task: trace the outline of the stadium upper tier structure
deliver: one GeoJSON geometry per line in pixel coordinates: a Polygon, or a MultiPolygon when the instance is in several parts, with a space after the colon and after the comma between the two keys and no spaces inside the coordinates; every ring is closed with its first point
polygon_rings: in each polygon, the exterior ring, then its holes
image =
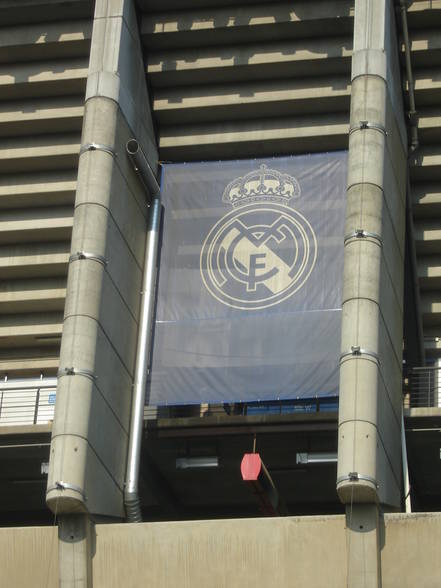
{"type": "Polygon", "coordinates": [[[441,585],[441,490],[441,0],[0,0],[0,587],[116,588],[146,585],[159,588],[312,587],[388,588],[441,585]]]}

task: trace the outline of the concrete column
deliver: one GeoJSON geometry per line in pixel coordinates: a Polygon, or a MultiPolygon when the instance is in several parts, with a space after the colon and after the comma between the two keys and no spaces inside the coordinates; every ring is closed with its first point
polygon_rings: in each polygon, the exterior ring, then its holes
{"type": "Polygon", "coordinates": [[[362,505],[354,504],[353,506],[347,505],[346,512],[346,542],[348,561],[348,572],[347,588],[381,588],[380,534],[379,513],[377,505],[373,504],[362,505]]]}
{"type": "Polygon", "coordinates": [[[134,373],[142,275],[145,249],[147,208],[145,194],[126,155],[126,142],[136,136],[153,169],[158,163],[134,0],[96,0],[87,83],[70,258],[58,379],[56,406],[53,427],[46,503],[59,517],[59,553],[60,587],[91,587],[92,534],[88,516],[121,519],[124,515],[123,497],[130,416],[132,380],[134,373]]]}
{"type": "Polygon", "coordinates": [[[152,168],[156,170],[157,156],[134,0],[96,0],[92,34],[74,215],[55,411],[52,435],[47,494],[47,504],[57,515],[78,512],[113,518],[124,518],[123,495],[129,433],[132,381],[134,375],[148,209],[144,191],[127,157],[126,144],[129,139],[136,137],[152,168]]]}
{"type": "Polygon", "coordinates": [[[342,314],[342,347],[341,351],[337,489],[340,498],[347,508],[347,550],[348,588],[380,588],[381,582],[379,528],[379,504],[395,509],[400,507],[402,491],[401,452],[401,395],[402,299],[406,170],[406,137],[401,98],[398,56],[392,0],[356,0],[355,7],[347,194],[342,314]]]}
{"type": "Polygon", "coordinates": [[[390,0],[359,0],[355,4],[354,41],[348,169],[342,314],[342,338],[340,378],[339,440],[337,490],[343,503],[381,503],[397,509],[401,503],[401,407],[402,299],[406,171],[406,152],[404,119],[399,91],[400,84],[393,4],[390,0]]]}
{"type": "Polygon", "coordinates": [[[63,515],[59,517],[58,526],[59,554],[59,584],[60,588],[92,588],[92,561],[94,545],[94,535],[93,526],[87,515],[63,515]]]}
{"type": "Polygon", "coordinates": [[[386,72],[384,48],[385,0],[374,0],[369,2],[356,2],[354,31],[354,47],[348,167],[348,177],[342,318],[342,358],[340,372],[339,440],[337,489],[343,502],[375,502],[377,498],[377,412],[379,381],[379,362],[380,290],[385,140],[386,130],[386,72]]]}

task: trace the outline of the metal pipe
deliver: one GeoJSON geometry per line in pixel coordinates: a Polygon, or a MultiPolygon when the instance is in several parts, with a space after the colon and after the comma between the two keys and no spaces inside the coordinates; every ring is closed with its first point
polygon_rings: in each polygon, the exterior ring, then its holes
{"type": "Polygon", "coordinates": [[[414,83],[411,60],[410,42],[408,28],[407,16],[408,0],[400,0],[400,9],[402,25],[403,37],[405,52],[406,74],[408,83],[409,105],[409,109],[408,114],[411,138],[410,155],[419,147],[417,114],[415,102],[414,87],[414,83]]]}
{"type": "Polygon", "coordinates": [[[151,198],[156,197],[160,192],[160,187],[153,171],[149,164],[147,159],[138,142],[136,139],[132,138],[126,143],[126,150],[134,169],[151,198]]]}
{"type": "Polygon", "coordinates": [[[14,444],[8,444],[0,445],[0,449],[18,449],[22,448],[39,447],[37,448],[44,447],[48,447],[50,446],[50,442],[48,443],[34,443],[14,444]]]}
{"type": "MultiPolygon", "coordinates": [[[[415,88],[411,59],[410,41],[408,27],[407,16],[408,0],[400,0],[400,9],[402,28],[405,56],[406,74],[408,85],[409,105],[408,116],[408,120],[411,142],[409,150],[409,157],[419,148],[418,129],[418,124],[414,90],[415,88]]],[[[412,275],[412,284],[414,293],[419,352],[422,364],[425,364],[425,357],[424,336],[420,308],[420,297],[416,257],[413,218],[411,200],[410,182],[408,181],[407,191],[406,208],[408,231],[408,236],[410,248],[410,259],[412,275]]]]}
{"type": "Polygon", "coordinates": [[[153,190],[147,229],[146,245],[141,300],[140,316],[134,378],[129,441],[127,466],[125,483],[124,500],[128,522],[142,522],[142,518],[138,490],[139,470],[146,386],[151,352],[151,335],[153,322],[156,284],[158,248],[162,207],[161,202],[159,185],[149,165],[145,169],[143,161],[144,155],[135,140],[130,140],[127,145],[127,153],[132,156],[142,175],[146,174],[145,183],[149,182],[153,190]],[[150,171],[153,177],[148,178],[150,171]],[[131,143],[131,151],[128,150],[131,143]]]}
{"type": "Polygon", "coordinates": [[[415,304],[415,314],[420,361],[423,366],[425,365],[425,356],[424,333],[422,321],[420,294],[420,290],[418,280],[417,261],[415,241],[414,226],[411,199],[411,193],[409,177],[408,176],[407,183],[406,212],[408,233],[406,237],[408,239],[409,247],[409,258],[410,256],[412,286],[415,304]]]}
{"type": "Polygon", "coordinates": [[[407,514],[412,512],[410,492],[411,492],[409,477],[407,455],[407,450],[405,432],[404,415],[402,410],[401,425],[401,441],[402,456],[403,478],[404,491],[405,511],[407,514]]]}
{"type": "Polygon", "coordinates": [[[296,453],[296,464],[320,464],[337,463],[337,452],[306,452],[302,453],[296,453]]]}

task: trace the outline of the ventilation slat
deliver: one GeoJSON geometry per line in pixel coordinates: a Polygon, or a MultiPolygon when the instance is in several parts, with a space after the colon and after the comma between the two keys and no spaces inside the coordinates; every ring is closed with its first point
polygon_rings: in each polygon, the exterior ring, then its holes
{"type": "Polygon", "coordinates": [[[93,3],[76,0],[22,0],[18,2],[0,1],[0,50],[0,367],[0,375],[6,373],[11,377],[37,375],[41,373],[56,373],[62,327],[79,153],[92,26],[93,3]]]}

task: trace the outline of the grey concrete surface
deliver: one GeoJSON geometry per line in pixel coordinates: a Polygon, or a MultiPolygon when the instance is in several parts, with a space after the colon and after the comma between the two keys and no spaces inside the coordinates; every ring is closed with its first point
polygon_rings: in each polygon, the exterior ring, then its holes
{"type": "MultiPolygon", "coordinates": [[[[369,548],[369,543],[378,541],[381,564],[382,588],[438,588],[441,582],[441,562],[438,554],[441,541],[441,515],[436,513],[407,514],[380,516],[378,539],[372,536],[372,527],[363,528],[356,546],[346,535],[347,519],[343,516],[297,517],[230,520],[98,525],[91,529],[90,547],[94,588],[136,588],[147,583],[152,588],[263,588],[269,586],[284,588],[341,588],[347,584],[348,564],[347,556],[351,549],[358,551],[359,570],[366,567],[363,550],[369,548]]],[[[58,586],[58,552],[57,529],[52,527],[0,528],[0,585],[17,588],[41,587],[54,588],[58,586]]],[[[353,515],[352,526],[359,522],[353,515]]],[[[358,583],[359,588],[369,584],[358,583]]]]}
{"type": "Polygon", "coordinates": [[[371,4],[356,2],[351,104],[351,132],[349,141],[347,235],[359,228],[379,236],[380,240],[372,238],[346,240],[342,324],[342,354],[358,345],[369,354],[344,359],[341,366],[340,395],[338,489],[343,502],[378,500],[397,507],[400,503],[400,439],[402,327],[402,298],[405,184],[405,148],[402,141],[404,122],[398,89],[396,44],[390,2],[379,0],[371,4]],[[383,255],[384,244],[381,237],[387,232],[389,243],[392,237],[395,247],[383,255]],[[361,480],[353,482],[343,478],[356,471],[361,480]],[[366,206],[366,198],[356,198],[365,191],[374,196],[366,206]],[[362,121],[367,121],[370,128],[361,128],[362,121]],[[357,363],[357,369],[350,368],[349,363],[357,363]],[[399,211],[393,216],[389,211],[399,211]]]}

